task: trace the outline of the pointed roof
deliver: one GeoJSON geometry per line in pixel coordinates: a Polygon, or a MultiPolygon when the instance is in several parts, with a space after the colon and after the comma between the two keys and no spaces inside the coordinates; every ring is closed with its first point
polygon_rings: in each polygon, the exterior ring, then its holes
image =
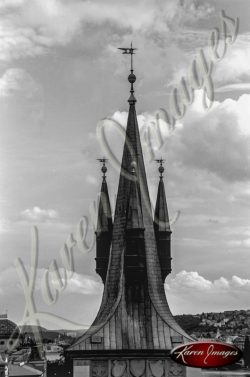
{"type": "Polygon", "coordinates": [[[68,350],[70,351],[88,349],[92,349],[90,337],[95,334],[104,334],[104,344],[96,349],[114,349],[119,348],[133,349],[140,348],[139,341],[143,341],[140,336],[141,331],[147,331],[145,349],[171,349],[174,343],[171,339],[178,338],[180,343],[192,339],[176,322],[169,308],[166,298],[161,275],[161,268],[159,260],[150,200],[137,119],[135,105],[135,101],[133,85],[136,79],[132,71],[128,78],[131,85],[131,95],[129,99],[129,109],[124,147],[121,166],[113,227],[112,242],[106,280],[100,309],[93,323],[83,336],[78,339],[68,350]],[[144,230],[144,247],[146,278],[138,289],[144,300],[145,307],[142,311],[140,321],[137,315],[131,324],[133,315],[138,309],[138,302],[133,302],[132,298],[134,287],[125,284],[126,280],[124,265],[124,258],[126,246],[126,231],[127,227],[141,226],[143,221],[144,230]],[[127,327],[123,329],[122,334],[120,327],[115,325],[121,322],[121,312],[124,317],[122,321],[127,327]],[[131,220],[129,214],[134,209],[138,215],[131,220]],[[136,181],[131,173],[132,167],[136,167],[136,181]],[[131,297],[131,308],[127,307],[127,298],[131,297]],[[110,343],[105,337],[105,331],[109,331],[110,343]],[[158,330],[155,330],[154,320],[158,321],[158,330]],[[152,331],[157,331],[157,334],[152,335],[152,331]],[[133,310],[133,304],[137,308],[133,310]],[[134,332],[132,337],[130,331],[134,332]]]}
{"type": "Polygon", "coordinates": [[[167,204],[163,179],[161,176],[160,179],[158,187],[157,197],[155,211],[154,222],[155,228],[158,232],[159,231],[171,232],[169,221],[168,209],[167,204]]]}
{"type": "Polygon", "coordinates": [[[104,177],[102,182],[100,196],[97,221],[96,233],[98,234],[102,232],[108,232],[113,229],[112,228],[112,216],[110,202],[107,183],[105,177],[104,177]]]}

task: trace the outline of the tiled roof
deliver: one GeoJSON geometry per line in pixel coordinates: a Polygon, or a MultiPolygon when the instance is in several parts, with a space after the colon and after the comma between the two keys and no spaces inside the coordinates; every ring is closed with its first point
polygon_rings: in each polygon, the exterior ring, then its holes
{"type": "Polygon", "coordinates": [[[13,337],[17,337],[19,334],[19,330],[16,324],[8,319],[5,315],[5,317],[0,316],[0,338],[8,338],[12,336],[13,337]]]}

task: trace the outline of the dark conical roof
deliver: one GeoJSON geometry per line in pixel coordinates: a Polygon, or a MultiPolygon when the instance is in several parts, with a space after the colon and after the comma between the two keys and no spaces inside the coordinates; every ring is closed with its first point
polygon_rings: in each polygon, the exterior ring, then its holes
{"type": "Polygon", "coordinates": [[[107,183],[105,178],[104,177],[101,188],[99,205],[98,212],[97,222],[96,233],[98,234],[102,232],[107,232],[111,230],[112,228],[112,216],[110,202],[107,183]]]}
{"type": "Polygon", "coordinates": [[[162,178],[160,178],[158,189],[156,204],[155,211],[155,215],[154,219],[155,229],[159,231],[164,231],[171,232],[169,221],[168,209],[167,204],[165,192],[164,183],[162,178]]]}

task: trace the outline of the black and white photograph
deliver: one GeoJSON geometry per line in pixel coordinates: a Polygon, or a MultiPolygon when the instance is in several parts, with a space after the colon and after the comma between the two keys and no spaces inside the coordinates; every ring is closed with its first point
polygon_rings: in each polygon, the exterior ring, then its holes
{"type": "Polygon", "coordinates": [[[177,377],[250,376],[250,4],[248,0],[0,0],[0,377],[36,376],[51,377],[177,377]]]}

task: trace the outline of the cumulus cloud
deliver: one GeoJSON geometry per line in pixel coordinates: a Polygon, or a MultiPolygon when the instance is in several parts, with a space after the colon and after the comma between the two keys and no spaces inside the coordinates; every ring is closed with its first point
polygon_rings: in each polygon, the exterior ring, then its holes
{"type": "Polygon", "coordinates": [[[249,81],[250,75],[250,71],[248,62],[250,58],[250,47],[249,49],[250,33],[246,33],[238,36],[234,45],[230,46],[226,54],[220,62],[216,64],[214,74],[214,79],[218,85],[236,84],[244,86],[245,82],[249,81]]]}
{"type": "Polygon", "coordinates": [[[183,165],[189,166],[197,169],[204,169],[211,173],[215,174],[224,180],[233,182],[240,181],[246,181],[250,179],[250,173],[249,169],[250,159],[250,129],[248,123],[250,103],[250,95],[245,94],[241,96],[236,100],[227,99],[222,102],[215,102],[212,108],[208,111],[204,110],[201,103],[201,92],[196,92],[196,99],[193,105],[189,109],[182,122],[184,126],[178,129],[173,140],[173,144],[176,156],[183,165]]]}
{"type": "MultiPolygon", "coordinates": [[[[92,276],[75,272],[74,271],[72,277],[68,278],[66,287],[63,294],[78,293],[76,294],[92,295],[99,294],[101,291],[103,286],[97,279],[92,276]]],[[[23,291],[16,268],[12,266],[1,271],[0,278],[0,294],[4,296],[12,293],[19,294],[23,291]]],[[[36,282],[35,289],[36,293],[41,290],[41,284],[44,284],[43,277],[45,273],[46,269],[44,268],[37,268],[36,273],[36,282]]],[[[49,279],[50,288],[53,290],[53,288],[59,288],[58,281],[53,273],[50,272],[49,279]]],[[[59,267],[58,271],[62,279],[62,282],[65,283],[64,276],[64,271],[59,267]]],[[[29,266],[25,266],[26,270],[29,271],[29,266]]]]}
{"type": "Polygon", "coordinates": [[[21,213],[19,218],[22,220],[30,221],[33,222],[33,221],[40,222],[44,222],[54,220],[58,218],[58,214],[55,210],[51,209],[43,209],[37,206],[34,206],[34,207],[30,209],[26,209],[23,211],[21,213]]]}
{"type": "Polygon", "coordinates": [[[212,283],[201,276],[196,272],[190,272],[182,271],[176,275],[175,278],[171,279],[170,283],[166,284],[166,288],[167,290],[172,289],[174,290],[191,289],[201,290],[206,289],[211,289],[212,283]]]}
{"type": "MultiPolygon", "coordinates": [[[[177,122],[174,130],[168,125],[161,114],[161,109],[150,113],[146,112],[138,115],[138,123],[140,131],[142,145],[144,149],[145,158],[149,160],[162,153],[165,153],[167,141],[171,138],[171,145],[170,158],[184,165],[194,169],[205,170],[216,175],[223,180],[233,182],[248,181],[250,178],[250,129],[249,125],[250,111],[250,94],[245,94],[239,97],[237,100],[227,99],[221,102],[215,102],[209,111],[205,110],[202,103],[202,98],[203,92],[200,90],[195,92],[195,98],[193,103],[188,109],[184,118],[177,122]]],[[[121,112],[117,111],[112,115],[111,120],[105,120],[102,126],[108,142],[107,144],[103,138],[100,139],[104,153],[110,150],[117,157],[120,153],[121,147],[124,141],[124,130],[127,119],[127,112],[121,112]]]]}
{"type": "Polygon", "coordinates": [[[174,278],[171,278],[169,282],[165,284],[166,290],[173,291],[183,292],[187,290],[194,291],[206,291],[211,293],[218,294],[223,291],[227,291],[229,295],[233,295],[239,291],[243,290],[250,292],[250,279],[243,279],[238,276],[233,275],[231,279],[227,279],[222,277],[213,281],[206,279],[197,272],[191,271],[187,271],[183,270],[177,274],[174,278]]]}
{"type": "Polygon", "coordinates": [[[231,279],[221,277],[213,281],[206,279],[197,272],[184,270],[178,273],[177,273],[175,277],[167,279],[165,286],[166,294],[174,311],[179,313],[188,312],[197,313],[203,311],[222,311],[232,309],[247,308],[249,305],[249,301],[246,302],[250,292],[250,280],[233,275],[231,279]],[[198,310],[199,304],[200,306],[200,310],[198,310]]]}
{"type": "MultiPolygon", "coordinates": [[[[87,295],[95,295],[101,292],[103,286],[97,279],[92,276],[75,272],[74,271],[73,275],[67,278],[66,286],[63,292],[64,295],[73,293],[87,295]]],[[[39,268],[37,271],[37,276],[36,289],[37,291],[41,290],[41,285],[44,284],[43,277],[47,270],[43,268],[39,268]]],[[[61,289],[60,288],[56,275],[50,272],[49,275],[49,285],[52,291],[55,288],[61,289]]],[[[59,267],[58,271],[62,281],[65,285],[64,273],[63,269],[59,267]]]]}
{"type": "Polygon", "coordinates": [[[26,119],[31,121],[33,125],[42,123],[44,119],[44,101],[43,90],[42,85],[35,80],[32,75],[23,68],[14,67],[6,70],[0,78],[0,96],[1,102],[9,103],[15,107],[15,116],[20,119],[26,113],[26,119]],[[14,103],[10,101],[15,101],[14,103]]]}
{"type": "Polygon", "coordinates": [[[11,8],[7,6],[2,7],[3,21],[0,30],[0,36],[2,41],[2,45],[0,51],[0,59],[7,61],[21,57],[39,55],[48,51],[48,48],[54,45],[66,44],[71,38],[79,26],[81,16],[78,11],[79,5],[71,7],[66,5],[60,1],[53,0],[43,1],[36,0],[31,2],[26,0],[22,2],[15,2],[11,8]]]}
{"type": "Polygon", "coordinates": [[[8,97],[18,92],[22,92],[22,95],[26,95],[27,97],[32,98],[39,90],[39,86],[32,77],[32,76],[23,69],[19,68],[8,68],[5,72],[0,79],[0,97],[8,97]]]}
{"type": "Polygon", "coordinates": [[[162,3],[158,2],[156,7],[154,1],[140,1],[136,3],[127,2],[119,5],[112,0],[107,1],[104,3],[98,0],[91,2],[76,0],[69,3],[61,0],[36,0],[32,1],[24,0],[12,0],[9,2],[4,0],[1,4],[2,20],[0,31],[1,42],[0,55],[0,59],[7,61],[21,57],[28,56],[36,56],[47,52],[50,47],[58,45],[65,45],[81,32],[83,23],[88,26],[99,26],[107,24],[113,25],[124,34],[138,32],[154,39],[154,41],[160,43],[167,38],[166,34],[177,29],[180,25],[191,24],[209,16],[213,13],[213,8],[208,5],[198,4],[193,0],[187,0],[180,2],[172,0],[162,3]]]}
{"type": "Polygon", "coordinates": [[[211,281],[201,276],[200,276],[198,272],[190,271],[188,272],[184,270],[176,274],[175,278],[171,278],[169,282],[165,284],[166,290],[178,292],[183,292],[192,290],[197,292],[201,291],[205,291],[216,294],[227,291],[229,295],[233,295],[242,289],[250,291],[250,279],[243,279],[237,276],[232,276],[231,280],[221,277],[213,281],[211,281]]]}
{"type": "Polygon", "coordinates": [[[92,277],[90,276],[76,273],[75,272],[73,276],[69,281],[69,282],[65,291],[65,293],[75,293],[89,295],[95,295],[100,293],[102,289],[102,284],[92,277]]]}

